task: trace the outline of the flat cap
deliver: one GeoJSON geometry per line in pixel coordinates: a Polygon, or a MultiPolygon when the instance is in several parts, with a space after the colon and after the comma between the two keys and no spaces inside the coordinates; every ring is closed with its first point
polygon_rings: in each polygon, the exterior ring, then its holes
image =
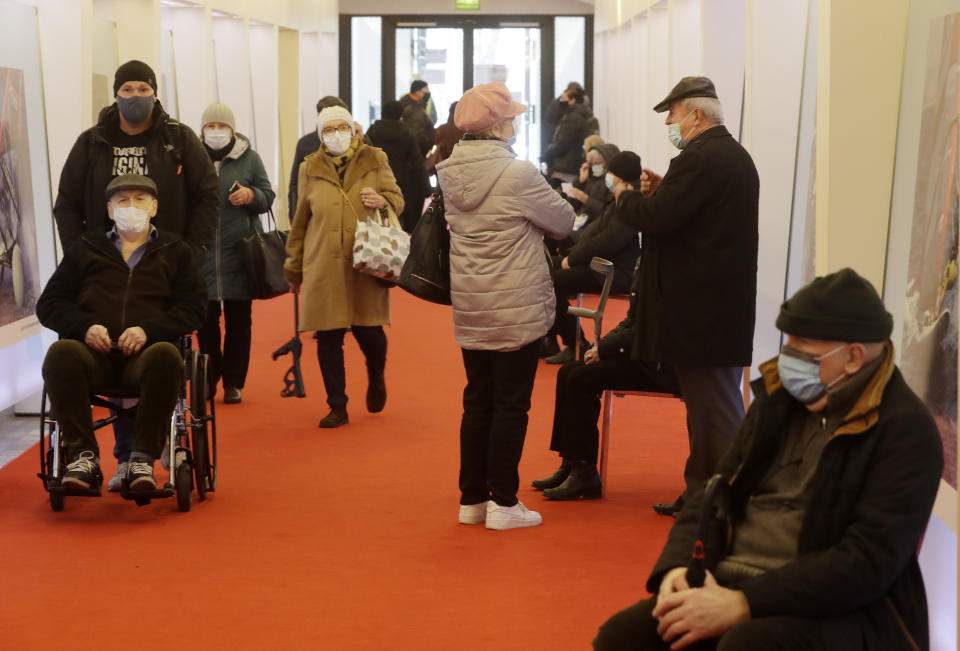
{"type": "Polygon", "coordinates": [[[124,190],[142,190],[150,192],[157,199],[157,188],[155,182],[150,178],[146,176],[135,174],[124,174],[116,177],[108,183],[105,192],[105,197],[108,201],[114,193],[124,190]]]}
{"type": "Polygon", "coordinates": [[[776,323],[777,328],[787,334],[811,339],[857,343],[879,343],[889,339],[893,326],[893,319],[873,285],[849,267],[816,279],[800,289],[790,298],[782,304],[776,323]]]}
{"type": "Polygon", "coordinates": [[[689,76],[681,79],[665,98],[652,109],[659,113],[667,111],[670,103],[682,99],[694,97],[706,97],[718,99],[717,93],[713,83],[709,78],[700,76],[689,76]]]}

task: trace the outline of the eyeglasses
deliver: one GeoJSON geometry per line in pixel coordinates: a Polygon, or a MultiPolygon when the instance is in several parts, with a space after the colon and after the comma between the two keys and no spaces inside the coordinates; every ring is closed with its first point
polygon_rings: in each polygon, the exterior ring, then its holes
{"type": "Polygon", "coordinates": [[[352,135],[353,131],[352,127],[349,125],[343,125],[339,127],[326,127],[321,130],[321,136],[330,136],[334,135],[338,133],[345,136],[352,135]]]}

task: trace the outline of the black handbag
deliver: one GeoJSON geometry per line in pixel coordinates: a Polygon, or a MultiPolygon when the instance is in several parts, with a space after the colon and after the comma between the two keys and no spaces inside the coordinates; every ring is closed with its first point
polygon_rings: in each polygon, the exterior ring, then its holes
{"type": "Polygon", "coordinates": [[[415,226],[411,235],[410,250],[402,269],[397,283],[400,287],[417,297],[434,303],[451,305],[450,284],[450,262],[449,258],[450,238],[445,215],[442,191],[437,187],[430,204],[415,226]]]}
{"type": "Polygon", "coordinates": [[[250,217],[251,233],[240,240],[237,244],[239,256],[247,275],[248,287],[252,299],[267,299],[282,295],[289,291],[289,286],[283,274],[283,266],[287,256],[285,248],[287,233],[278,230],[272,210],[268,213],[274,229],[262,234],[254,222],[255,216],[250,217]]]}

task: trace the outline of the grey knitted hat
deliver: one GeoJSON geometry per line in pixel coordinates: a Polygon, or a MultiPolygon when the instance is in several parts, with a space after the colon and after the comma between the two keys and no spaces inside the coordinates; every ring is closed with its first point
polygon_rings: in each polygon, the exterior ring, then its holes
{"type": "Polygon", "coordinates": [[[214,102],[207,106],[202,115],[201,124],[201,129],[208,124],[216,122],[228,125],[234,132],[236,131],[234,114],[228,106],[222,103],[214,102]]]}

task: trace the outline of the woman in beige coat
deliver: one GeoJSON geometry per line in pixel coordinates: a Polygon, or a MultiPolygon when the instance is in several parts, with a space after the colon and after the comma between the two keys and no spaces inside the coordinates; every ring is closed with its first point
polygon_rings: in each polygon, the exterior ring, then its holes
{"type": "Polygon", "coordinates": [[[391,209],[397,215],[404,209],[402,195],[383,151],[364,144],[356,132],[352,116],[342,106],[322,109],[318,117],[318,131],[321,137],[321,150],[307,157],[299,168],[297,207],[287,244],[287,259],[283,270],[293,291],[302,290],[299,330],[315,330],[317,352],[330,411],[318,424],[323,428],[337,427],[348,423],[343,350],[344,334],[349,327],[366,358],[368,376],[367,409],[371,412],[381,412],[387,399],[384,376],[387,342],[382,326],[390,321],[388,289],[380,280],[352,269],[352,252],[357,222],[368,217],[386,219],[391,209]]]}
{"type": "Polygon", "coordinates": [[[514,117],[527,109],[513,100],[506,86],[499,82],[473,87],[458,103],[454,117],[455,125],[467,132],[446,160],[437,166],[450,232],[451,296],[454,314],[455,338],[462,351],[467,380],[460,434],[461,450],[459,523],[472,524],[485,523],[488,529],[507,529],[539,525],[542,519],[517,500],[518,466],[521,457],[541,339],[555,319],[555,298],[543,240],[544,234],[559,239],[570,234],[575,216],[571,205],[552,189],[531,162],[517,160],[510,144],[515,136],[514,117]]]}

